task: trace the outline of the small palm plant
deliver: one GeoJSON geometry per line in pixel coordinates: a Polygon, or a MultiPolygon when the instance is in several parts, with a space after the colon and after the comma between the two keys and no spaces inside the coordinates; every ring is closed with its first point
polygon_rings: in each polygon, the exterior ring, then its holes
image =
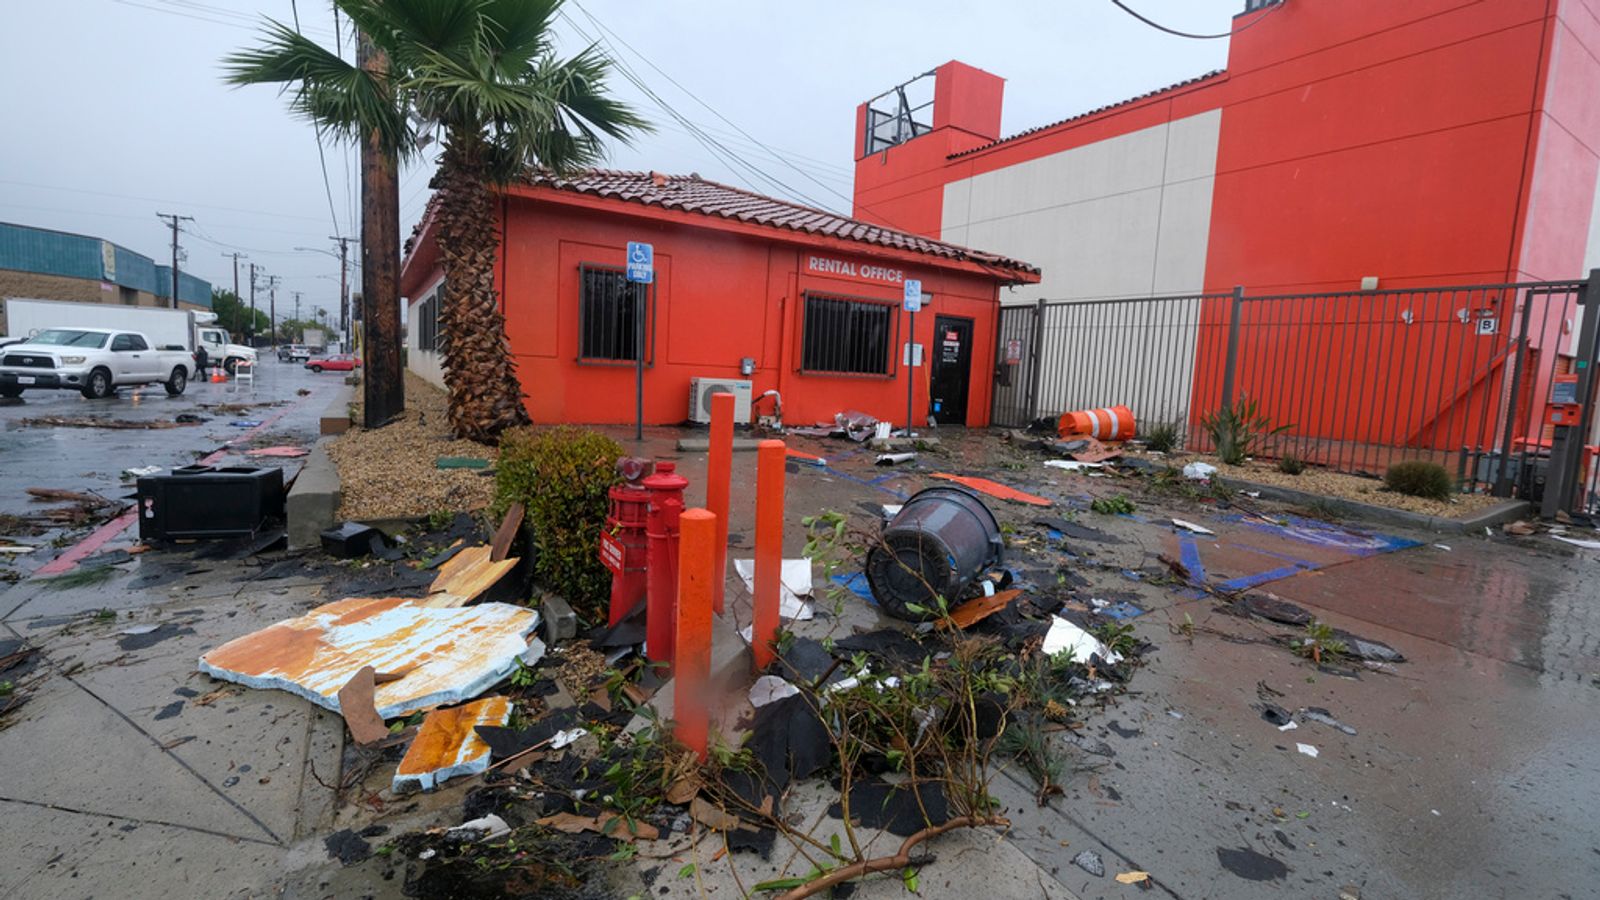
{"type": "Polygon", "coordinates": [[[1201,424],[1211,437],[1217,456],[1227,465],[1240,465],[1258,449],[1266,438],[1282,434],[1294,426],[1289,424],[1274,426],[1270,418],[1260,411],[1258,401],[1242,396],[1231,406],[1225,406],[1210,414],[1202,417],[1201,424]]]}

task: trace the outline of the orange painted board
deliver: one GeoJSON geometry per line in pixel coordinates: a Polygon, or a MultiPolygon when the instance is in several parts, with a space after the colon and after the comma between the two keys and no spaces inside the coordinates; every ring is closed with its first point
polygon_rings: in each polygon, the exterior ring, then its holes
{"type": "MultiPolygon", "coordinates": [[[[965,629],[1006,607],[1021,594],[1021,589],[1010,589],[998,592],[991,596],[976,598],[965,603],[950,612],[949,623],[957,627],[965,629]]],[[[946,627],[946,622],[938,622],[937,627],[946,627]]]]}
{"type": "Polygon", "coordinates": [[[397,793],[412,790],[432,790],[451,777],[482,773],[488,768],[491,754],[490,746],[476,734],[476,726],[505,726],[510,719],[511,703],[507,697],[494,696],[456,707],[430,711],[397,768],[393,780],[393,790],[397,793]]]}
{"type": "Polygon", "coordinates": [[[431,608],[409,598],[349,598],[320,606],[306,613],[235,639],[207,652],[199,660],[199,670],[213,677],[257,688],[286,690],[334,712],[341,711],[336,695],[364,665],[386,673],[404,672],[401,678],[374,686],[374,710],[385,720],[425,708],[472,699],[510,674],[529,645],[539,621],[538,612],[518,606],[493,602],[464,608],[431,608]]]}
{"type": "Polygon", "coordinates": [[[492,587],[514,568],[519,561],[520,557],[507,557],[498,561],[493,559],[494,552],[491,546],[477,546],[464,549],[441,565],[437,575],[429,590],[429,597],[422,601],[424,605],[438,607],[458,607],[467,605],[492,587]]]}
{"type": "Polygon", "coordinates": [[[934,473],[932,477],[953,482],[990,496],[1005,500],[1037,506],[1046,507],[1054,504],[1049,499],[1029,494],[990,480],[977,477],[961,476],[945,473],[934,473]]]}

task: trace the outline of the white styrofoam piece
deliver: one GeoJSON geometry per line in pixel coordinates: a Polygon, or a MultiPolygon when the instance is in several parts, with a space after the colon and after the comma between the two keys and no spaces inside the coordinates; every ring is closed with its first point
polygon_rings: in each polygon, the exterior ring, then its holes
{"type": "Polygon", "coordinates": [[[1315,758],[1319,756],[1319,751],[1315,746],[1303,743],[1297,743],[1297,748],[1300,753],[1315,758]]]}
{"type": "Polygon", "coordinates": [[[1044,461],[1044,466],[1071,471],[1080,471],[1088,469],[1098,469],[1103,467],[1105,463],[1093,462],[1085,462],[1073,460],[1064,460],[1055,459],[1044,461]]]}
{"type": "Polygon", "coordinates": [[[1053,618],[1051,626],[1046,635],[1041,649],[1046,655],[1053,655],[1071,649],[1075,662],[1087,662],[1092,655],[1098,655],[1105,663],[1113,665],[1121,661],[1121,656],[1107,649],[1102,642],[1086,631],[1066,619],[1057,616],[1053,618]]]}
{"type": "Polygon", "coordinates": [[[749,692],[749,699],[752,705],[758,708],[799,693],[799,689],[779,676],[769,675],[763,675],[756,680],[749,692]]]}
{"type": "MultiPolygon", "coordinates": [[[[780,618],[790,620],[809,620],[815,615],[811,603],[803,599],[813,593],[812,562],[809,558],[783,559],[781,569],[780,618]]],[[[735,559],[735,570],[749,592],[754,592],[754,559],[735,559]]]]}
{"type": "Polygon", "coordinates": [[[1189,531],[1196,534],[1205,535],[1215,535],[1214,531],[1198,524],[1184,520],[1173,518],[1171,521],[1173,525],[1181,529],[1189,531]]]}

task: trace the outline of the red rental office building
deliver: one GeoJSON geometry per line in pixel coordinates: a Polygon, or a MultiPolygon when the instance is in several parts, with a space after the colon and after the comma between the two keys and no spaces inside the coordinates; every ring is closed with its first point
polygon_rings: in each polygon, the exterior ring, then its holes
{"type": "MultiPolygon", "coordinates": [[[[911,378],[916,426],[930,413],[942,424],[988,425],[996,367],[996,327],[1002,287],[1038,282],[1040,270],[1025,263],[793,204],[690,176],[593,170],[566,177],[539,176],[502,190],[497,283],[509,339],[530,414],[537,423],[623,424],[635,421],[635,315],[644,309],[644,420],[650,424],[676,424],[704,417],[695,411],[714,382],[731,381],[743,420],[774,412],[768,391],[778,391],[785,423],[830,422],[839,411],[858,410],[899,426],[906,419],[907,379],[911,378]],[[921,280],[924,306],[915,316],[915,339],[929,365],[908,368],[903,358],[912,316],[902,309],[906,280],[921,280]],[[631,285],[624,275],[628,242],[654,245],[654,284],[631,285]],[[746,389],[756,410],[746,415],[746,389]]],[[[402,269],[401,289],[409,305],[408,368],[442,385],[436,346],[438,305],[443,282],[431,210],[419,225],[402,269]]]]}

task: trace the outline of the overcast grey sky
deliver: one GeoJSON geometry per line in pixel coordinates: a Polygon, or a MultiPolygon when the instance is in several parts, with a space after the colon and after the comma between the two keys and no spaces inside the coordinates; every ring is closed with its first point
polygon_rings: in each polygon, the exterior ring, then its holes
{"type": "MultiPolygon", "coordinates": [[[[4,84],[4,137],[0,139],[0,220],[101,236],[162,261],[168,254],[168,233],[156,212],[188,214],[185,269],[222,286],[232,286],[235,249],[283,280],[278,299],[302,290],[305,303],[335,308],[338,261],[294,247],[330,248],[329,235],[356,233],[356,152],[342,146],[326,147],[327,188],[311,126],[292,118],[272,87],[228,88],[220,82],[219,57],[253,41],[254,24],[263,15],[291,21],[291,0],[52,0],[8,5],[0,35],[0,84],[4,84]]],[[[947,60],[958,59],[1007,78],[1003,130],[1008,135],[1225,66],[1227,40],[1192,41],[1156,32],[1103,0],[1018,0],[977,4],[952,0],[824,0],[784,4],[753,0],[570,0],[558,30],[563,53],[574,52],[602,33],[590,16],[610,30],[604,37],[662,99],[753,166],[817,203],[848,212],[855,106],[862,101],[947,60]],[[736,133],[730,121],[803,171],[804,175],[736,133]],[[671,84],[652,64],[694,95],[671,84]]],[[[659,129],[631,147],[615,147],[610,166],[687,173],[779,194],[780,190],[706,148],[620,76],[615,91],[638,104],[659,129]]],[[[1171,28],[1208,33],[1225,31],[1245,0],[1128,0],[1129,5],[1171,28]]],[[[401,177],[402,228],[408,233],[426,203],[429,166],[412,166],[401,177]]],[[[335,28],[327,0],[297,0],[302,28],[332,48],[335,28]]]]}

